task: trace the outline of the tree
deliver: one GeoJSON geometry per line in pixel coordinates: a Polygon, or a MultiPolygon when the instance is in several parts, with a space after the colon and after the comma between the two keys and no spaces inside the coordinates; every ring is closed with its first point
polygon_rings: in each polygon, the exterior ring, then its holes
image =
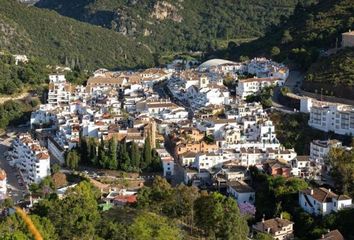
{"type": "Polygon", "coordinates": [[[89,154],[90,150],[89,141],[86,137],[81,137],[80,140],[80,161],[83,163],[90,164],[90,158],[89,154]]]}
{"type": "Polygon", "coordinates": [[[328,156],[328,161],[332,167],[331,174],[335,182],[336,187],[342,192],[350,195],[354,196],[354,150],[348,150],[341,148],[332,148],[328,156]]]}
{"type": "Polygon", "coordinates": [[[194,203],[199,196],[198,188],[194,187],[189,187],[183,184],[177,186],[174,190],[175,207],[174,207],[178,218],[179,217],[192,217],[192,213],[194,205],[194,203]]]}
{"type": "Polygon", "coordinates": [[[54,174],[60,171],[60,167],[61,168],[59,164],[56,163],[54,164],[53,165],[51,168],[53,174],[54,174]]]}
{"type": "Polygon", "coordinates": [[[133,140],[130,145],[130,151],[129,151],[131,167],[136,171],[140,168],[140,151],[138,146],[133,140]]]}
{"type": "Polygon", "coordinates": [[[90,183],[84,181],[79,183],[76,187],[69,189],[67,195],[62,200],[56,199],[50,200],[45,212],[41,211],[39,212],[46,213],[47,211],[46,217],[48,217],[54,225],[59,236],[63,239],[93,239],[95,235],[95,230],[100,220],[100,216],[98,210],[97,199],[100,194],[90,183]]]}
{"type": "Polygon", "coordinates": [[[69,151],[66,155],[65,162],[67,167],[68,167],[73,170],[77,169],[78,167],[80,157],[79,156],[76,150],[73,149],[69,151]]]}
{"type": "Polygon", "coordinates": [[[166,219],[168,218],[163,217],[153,213],[145,212],[134,219],[133,224],[129,227],[129,231],[133,239],[140,240],[148,240],[152,239],[161,240],[169,240],[182,239],[180,230],[176,226],[171,224],[172,223],[166,219]]]}
{"type": "Polygon", "coordinates": [[[89,138],[87,142],[87,147],[88,153],[87,151],[88,157],[89,158],[85,161],[93,165],[97,165],[98,164],[97,155],[97,147],[98,143],[96,139],[94,138],[89,138]]]}
{"type": "Polygon", "coordinates": [[[100,225],[98,229],[98,235],[104,239],[117,240],[124,240],[128,239],[127,228],[127,227],[122,224],[114,222],[110,220],[105,219],[103,220],[102,220],[100,225]]]}
{"type": "Polygon", "coordinates": [[[240,215],[238,207],[236,202],[233,198],[228,198],[218,193],[211,193],[213,194],[202,195],[196,200],[195,205],[195,220],[196,224],[199,228],[203,229],[207,236],[214,238],[229,239],[233,239],[237,240],[246,239],[248,234],[248,228],[246,220],[240,215]]]}
{"type": "Polygon", "coordinates": [[[65,174],[60,172],[59,172],[52,174],[52,180],[54,185],[56,189],[63,187],[67,185],[67,179],[65,174]]]}
{"type": "Polygon", "coordinates": [[[143,149],[143,160],[141,166],[142,169],[144,169],[150,166],[152,159],[152,151],[150,143],[150,136],[146,137],[143,149]]]}
{"type": "Polygon", "coordinates": [[[107,167],[110,169],[117,169],[118,165],[117,156],[117,142],[115,138],[114,137],[110,139],[108,145],[108,161],[107,167]]]}
{"type": "MultiPolygon", "coordinates": [[[[0,239],[9,240],[23,240],[32,239],[33,237],[32,233],[29,230],[21,217],[17,213],[7,217],[0,222],[0,239]]],[[[55,232],[55,228],[47,218],[43,218],[35,215],[29,215],[30,218],[42,237],[47,240],[51,239],[55,240],[59,239],[57,234],[55,232]]]]}
{"type": "Polygon", "coordinates": [[[262,233],[258,232],[253,239],[256,240],[273,240],[273,237],[271,235],[264,233],[262,233]]]}
{"type": "Polygon", "coordinates": [[[281,42],[282,44],[286,44],[292,41],[293,39],[291,35],[289,30],[285,30],[282,37],[281,42]]]}
{"type": "Polygon", "coordinates": [[[106,151],[105,149],[106,145],[105,147],[105,141],[104,143],[103,137],[101,137],[98,149],[98,165],[101,167],[105,168],[105,165],[107,161],[106,151]]]}
{"type": "Polygon", "coordinates": [[[270,53],[272,57],[278,56],[280,53],[280,49],[278,47],[274,46],[273,48],[272,46],[271,52],[272,53],[270,53]]]}
{"type": "Polygon", "coordinates": [[[241,62],[244,62],[249,61],[249,57],[247,56],[242,56],[242,54],[239,58],[240,63],[241,62]]]}
{"type": "Polygon", "coordinates": [[[157,172],[162,171],[162,164],[161,159],[157,152],[154,149],[152,152],[152,161],[150,165],[151,170],[157,172]]]}

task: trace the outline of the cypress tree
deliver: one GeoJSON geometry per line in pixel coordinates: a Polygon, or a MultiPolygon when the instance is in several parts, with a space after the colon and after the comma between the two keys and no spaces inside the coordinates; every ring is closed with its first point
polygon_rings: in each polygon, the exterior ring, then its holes
{"type": "Polygon", "coordinates": [[[138,170],[139,169],[140,161],[140,152],[138,147],[136,143],[133,141],[130,146],[130,154],[131,166],[134,170],[138,170]]]}
{"type": "Polygon", "coordinates": [[[105,143],[103,139],[103,137],[101,137],[101,138],[98,150],[98,162],[99,166],[104,167],[105,167],[106,158],[105,149],[105,143]]]}
{"type": "Polygon", "coordinates": [[[149,139],[149,135],[145,140],[143,151],[143,163],[141,167],[144,168],[146,168],[150,166],[152,161],[152,151],[149,139]]]}
{"type": "Polygon", "coordinates": [[[117,158],[117,142],[115,138],[111,138],[109,141],[108,146],[108,165],[107,163],[109,169],[117,169],[118,165],[117,158]]]}

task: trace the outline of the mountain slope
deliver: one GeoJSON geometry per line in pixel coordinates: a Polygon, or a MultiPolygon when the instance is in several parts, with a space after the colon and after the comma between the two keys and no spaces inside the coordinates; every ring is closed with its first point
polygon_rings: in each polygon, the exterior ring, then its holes
{"type": "Polygon", "coordinates": [[[304,82],[302,88],[307,91],[321,93],[322,88],[322,94],[344,98],[354,99],[354,48],[347,48],[340,51],[336,54],[326,57],[321,58],[309,68],[304,82]]]}
{"type": "Polygon", "coordinates": [[[308,7],[298,6],[291,17],[282,22],[279,26],[272,29],[264,36],[254,41],[240,45],[241,46],[218,53],[221,55],[226,55],[230,58],[236,59],[242,55],[254,56],[261,55],[271,56],[279,60],[284,60],[289,58],[297,63],[304,68],[308,68],[312,62],[316,60],[320,50],[330,48],[335,46],[337,37],[340,43],[341,32],[345,32],[354,27],[354,0],[319,0],[318,4],[314,4],[308,7]],[[280,51],[273,51],[275,46],[280,51]]]}
{"type": "Polygon", "coordinates": [[[354,81],[353,64],[354,60],[353,49],[346,49],[328,57],[328,56],[319,57],[320,53],[340,45],[341,41],[341,33],[354,29],[354,0],[321,0],[316,4],[306,7],[297,7],[292,16],[277,27],[274,28],[262,37],[256,40],[238,46],[234,45],[226,49],[213,53],[219,57],[223,57],[235,60],[242,56],[265,56],[270,57],[278,61],[284,61],[307,72],[302,88],[308,91],[320,93],[322,88],[322,93],[328,95],[333,95],[338,97],[354,99],[354,81]]]}
{"type": "Polygon", "coordinates": [[[67,63],[82,67],[95,68],[100,67],[117,68],[132,68],[153,65],[153,60],[152,55],[146,47],[131,40],[121,34],[99,27],[77,21],[60,15],[54,12],[33,7],[28,7],[13,0],[0,0],[0,45],[3,50],[5,49],[15,53],[38,56],[54,63],[67,63]]]}
{"type": "MultiPolygon", "coordinates": [[[[256,37],[262,36],[268,27],[279,23],[281,18],[291,14],[299,0],[243,0],[233,1],[235,0],[184,0],[178,1],[166,0],[162,1],[156,0],[75,0],[41,0],[35,6],[52,9],[63,15],[111,29],[133,37],[147,44],[157,52],[166,51],[195,50],[207,50],[211,45],[217,46],[217,41],[222,40],[256,37]]],[[[300,0],[306,4],[315,0],[300,0]]]]}

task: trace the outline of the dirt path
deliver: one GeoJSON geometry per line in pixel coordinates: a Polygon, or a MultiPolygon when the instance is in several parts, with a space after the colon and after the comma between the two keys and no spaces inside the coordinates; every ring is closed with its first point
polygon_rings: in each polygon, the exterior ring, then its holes
{"type": "Polygon", "coordinates": [[[0,97],[0,104],[2,104],[7,101],[12,100],[16,100],[23,99],[31,95],[29,94],[31,93],[25,92],[23,93],[19,94],[21,95],[13,96],[6,96],[0,97]]]}

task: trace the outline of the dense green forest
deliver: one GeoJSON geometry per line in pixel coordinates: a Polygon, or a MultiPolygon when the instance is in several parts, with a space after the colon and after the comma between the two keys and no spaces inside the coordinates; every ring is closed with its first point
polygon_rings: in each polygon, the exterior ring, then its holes
{"type": "Polygon", "coordinates": [[[31,100],[26,100],[22,101],[16,100],[11,100],[7,101],[3,104],[0,105],[0,129],[4,129],[8,126],[10,125],[14,126],[20,124],[26,123],[29,119],[31,113],[34,107],[35,107],[39,104],[38,100],[33,99],[31,100]]]}
{"type": "Polygon", "coordinates": [[[15,59],[12,55],[8,54],[2,54],[0,57],[0,94],[10,95],[18,92],[22,91],[25,86],[31,86],[32,88],[43,83],[45,83],[48,78],[48,74],[51,73],[51,68],[47,67],[46,63],[38,59],[32,57],[28,63],[18,63],[18,65],[15,64],[15,59]]]}
{"type": "Polygon", "coordinates": [[[308,68],[311,64],[317,60],[320,50],[335,47],[336,42],[340,43],[342,33],[354,28],[354,0],[322,0],[317,3],[309,6],[298,4],[293,15],[288,18],[283,20],[278,26],[271,28],[263,37],[248,43],[238,46],[234,44],[229,44],[229,48],[217,52],[217,55],[233,59],[238,59],[241,55],[254,56],[265,55],[279,61],[284,61],[291,60],[304,69],[308,68]]]}
{"type": "Polygon", "coordinates": [[[35,6],[52,9],[63,15],[118,31],[145,43],[155,52],[159,53],[169,51],[183,51],[187,50],[198,51],[217,47],[223,41],[234,39],[242,40],[262,36],[271,26],[276,25],[284,18],[291,15],[298,2],[309,4],[316,0],[265,0],[257,1],[241,0],[236,2],[232,0],[192,0],[176,1],[168,0],[162,1],[152,0],[148,1],[144,0],[99,0],[95,1],[85,0],[41,0],[35,6]]]}
{"type": "Polygon", "coordinates": [[[0,45],[1,49],[5,49],[15,54],[24,54],[31,56],[40,57],[50,63],[60,63],[68,65],[77,65],[83,68],[89,68],[89,69],[101,67],[114,68],[132,68],[150,66],[153,64],[153,58],[147,47],[116,32],[61,16],[55,12],[28,6],[18,3],[14,0],[0,0],[0,45]]]}

